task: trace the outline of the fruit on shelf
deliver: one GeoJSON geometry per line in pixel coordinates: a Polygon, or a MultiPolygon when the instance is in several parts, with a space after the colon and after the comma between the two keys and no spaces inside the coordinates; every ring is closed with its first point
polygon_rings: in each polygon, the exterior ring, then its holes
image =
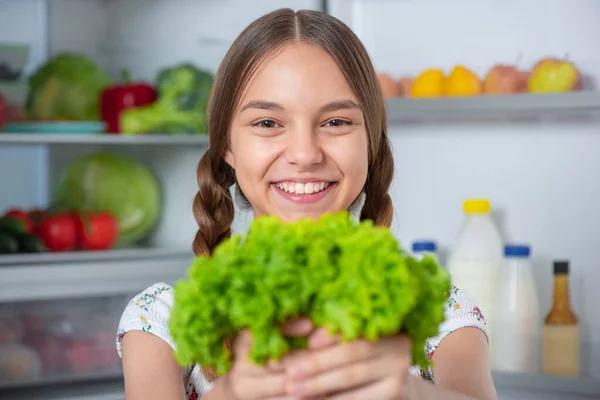
{"type": "Polygon", "coordinates": [[[453,69],[445,81],[444,86],[444,94],[449,97],[468,96],[474,96],[482,94],[483,90],[483,86],[479,77],[470,69],[462,65],[456,65],[453,69]]]}
{"type": "Polygon", "coordinates": [[[528,72],[520,70],[514,66],[506,64],[495,64],[487,73],[483,84],[485,93],[490,94],[509,94],[522,93],[527,91],[528,72]]]}
{"type": "Polygon", "coordinates": [[[77,219],[75,215],[71,213],[59,213],[59,214],[48,216],[41,222],[37,232],[44,245],[49,251],[54,252],[71,251],[76,249],[77,243],[77,219]]]}
{"type": "Polygon", "coordinates": [[[382,91],[384,98],[392,98],[400,96],[399,89],[397,83],[389,74],[385,73],[379,73],[378,76],[379,81],[382,91]]]}
{"type": "Polygon", "coordinates": [[[119,235],[119,225],[115,216],[108,212],[93,213],[83,212],[78,214],[76,218],[78,243],[78,248],[82,250],[107,250],[113,247],[117,242],[119,235]]]}
{"type": "Polygon", "coordinates": [[[5,381],[12,381],[28,379],[34,379],[40,376],[42,369],[42,364],[38,355],[30,347],[17,343],[0,345],[0,380],[5,381]]]}
{"type": "Polygon", "coordinates": [[[410,97],[411,95],[411,89],[414,81],[412,77],[404,77],[400,78],[397,85],[400,98],[401,97],[410,97]]]}
{"type": "Polygon", "coordinates": [[[122,71],[122,82],[110,86],[104,89],[101,95],[100,106],[100,112],[101,118],[107,123],[107,132],[112,133],[121,133],[121,115],[125,110],[151,104],[157,100],[157,93],[154,87],[149,83],[142,81],[131,81],[128,71],[124,68],[122,71]]]}
{"type": "Polygon", "coordinates": [[[440,69],[431,68],[424,71],[419,74],[412,83],[410,93],[412,97],[420,98],[439,97],[443,95],[445,78],[444,72],[440,69]]]}
{"type": "Polygon", "coordinates": [[[565,59],[561,59],[553,57],[546,57],[537,62],[531,72],[528,83],[528,88],[530,93],[560,93],[581,90],[582,86],[582,80],[580,72],[573,63],[565,59]]]}
{"type": "Polygon", "coordinates": [[[0,254],[31,253],[37,253],[46,251],[57,252],[80,250],[90,251],[97,250],[108,250],[115,246],[119,238],[119,222],[114,214],[104,211],[94,212],[86,210],[70,210],[64,211],[35,209],[27,211],[17,208],[13,208],[4,214],[0,219],[0,254]]]}

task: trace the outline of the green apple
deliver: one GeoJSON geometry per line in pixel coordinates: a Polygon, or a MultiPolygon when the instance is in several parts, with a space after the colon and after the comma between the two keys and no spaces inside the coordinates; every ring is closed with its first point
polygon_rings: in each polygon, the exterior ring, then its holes
{"type": "Polygon", "coordinates": [[[579,72],[573,63],[555,58],[547,58],[539,61],[533,69],[530,75],[528,85],[530,93],[562,93],[581,89],[581,77],[579,72]]]}

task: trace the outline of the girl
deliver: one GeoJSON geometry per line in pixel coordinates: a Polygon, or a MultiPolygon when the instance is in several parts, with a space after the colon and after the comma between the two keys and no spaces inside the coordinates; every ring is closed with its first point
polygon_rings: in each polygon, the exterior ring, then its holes
{"type": "MultiPolygon", "coordinates": [[[[234,210],[230,188],[235,185],[238,194],[253,210],[255,216],[273,214],[287,221],[348,209],[356,210],[360,219],[371,219],[380,226],[389,226],[392,220],[392,203],[388,191],[393,176],[394,164],[387,136],[385,103],[373,66],[365,49],[350,29],[338,20],[324,13],[281,9],[259,18],[242,32],[225,57],[216,75],[208,113],[210,147],[199,162],[197,173],[199,189],[192,205],[199,228],[193,247],[196,254],[209,254],[225,238],[230,236],[234,210]]],[[[465,293],[454,287],[449,296],[447,318],[438,336],[429,340],[426,349],[435,366],[427,372],[410,367],[410,342],[403,334],[374,343],[360,340],[344,345],[321,329],[314,330],[309,320],[290,321],[283,329],[288,335],[309,335],[310,349],[291,353],[279,362],[261,368],[248,361],[247,354],[251,341],[248,332],[242,332],[232,345],[234,364],[229,374],[218,378],[196,366],[181,369],[175,362],[167,322],[173,299],[172,287],[158,283],[133,299],[125,310],[120,323],[117,346],[123,361],[127,399],[226,399],[231,400],[324,398],[331,399],[495,399],[496,395],[488,363],[488,340],[485,322],[479,310],[465,293]]]]}

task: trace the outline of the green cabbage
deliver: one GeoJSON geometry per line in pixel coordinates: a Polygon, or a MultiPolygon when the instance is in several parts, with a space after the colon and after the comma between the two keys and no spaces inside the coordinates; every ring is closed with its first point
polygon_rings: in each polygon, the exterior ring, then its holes
{"type": "Polygon", "coordinates": [[[413,362],[426,369],[430,362],[424,351],[425,340],[437,335],[439,326],[445,319],[444,308],[450,286],[449,274],[429,256],[420,262],[403,251],[389,229],[374,226],[371,221],[355,222],[347,212],[323,215],[317,222],[308,219],[286,224],[271,216],[259,217],[252,224],[245,238],[237,235],[221,243],[210,257],[200,256],[191,263],[187,278],[178,282],[175,287],[175,299],[169,322],[170,333],[176,345],[176,358],[181,365],[197,363],[204,367],[213,367],[219,375],[227,372],[231,366],[231,353],[222,344],[244,328],[249,328],[254,338],[249,358],[261,366],[267,359],[278,359],[292,348],[302,347],[302,341],[288,340],[281,335],[278,325],[295,316],[308,316],[316,326],[325,327],[332,333],[340,333],[344,342],[362,338],[374,341],[382,336],[406,332],[413,341],[413,362]]]}
{"type": "Polygon", "coordinates": [[[110,211],[115,215],[119,223],[119,244],[123,246],[133,244],[145,238],[158,221],[161,213],[161,195],[158,181],[149,169],[142,164],[125,156],[108,153],[96,153],[79,158],[68,165],[61,175],[55,187],[53,198],[53,208],[68,210],[72,209],[98,211],[110,211]]]}
{"type": "Polygon", "coordinates": [[[99,99],[104,88],[111,83],[107,73],[84,55],[70,54],[60,54],[51,59],[37,70],[29,79],[29,90],[25,106],[25,111],[29,119],[42,120],[81,120],[86,121],[99,119],[99,99]]]}

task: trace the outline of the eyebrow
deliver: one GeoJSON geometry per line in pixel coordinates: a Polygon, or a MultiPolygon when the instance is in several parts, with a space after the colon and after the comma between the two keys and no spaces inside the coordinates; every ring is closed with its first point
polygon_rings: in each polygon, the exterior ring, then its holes
{"type": "MultiPolygon", "coordinates": [[[[286,109],[281,105],[275,102],[260,100],[254,100],[249,102],[242,107],[240,111],[241,112],[251,108],[264,110],[275,111],[283,111],[286,109]]],[[[352,100],[343,100],[331,102],[324,105],[320,109],[321,112],[331,112],[346,109],[360,109],[359,105],[352,100]]]]}
{"type": "Polygon", "coordinates": [[[360,109],[359,105],[355,102],[352,100],[347,99],[349,100],[344,100],[331,102],[322,106],[320,109],[321,112],[331,112],[346,109],[360,109]]]}

